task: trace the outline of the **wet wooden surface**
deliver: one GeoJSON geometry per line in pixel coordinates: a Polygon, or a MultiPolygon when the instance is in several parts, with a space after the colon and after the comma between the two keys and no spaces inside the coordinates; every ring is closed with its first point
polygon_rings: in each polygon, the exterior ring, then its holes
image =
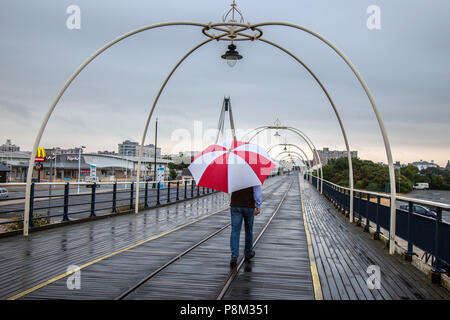
{"type": "Polygon", "coordinates": [[[333,207],[331,203],[306,181],[302,179],[302,194],[317,266],[324,299],[342,300],[353,299],[367,300],[402,299],[450,299],[450,294],[445,288],[431,283],[424,274],[410,264],[396,256],[390,256],[381,241],[372,240],[369,233],[364,232],[362,228],[350,223],[346,217],[333,207]],[[367,268],[371,265],[376,265],[380,267],[381,275],[381,288],[377,290],[370,290],[366,283],[368,277],[367,268]]]}
{"type": "Polygon", "coordinates": [[[299,184],[295,174],[292,187],[281,207],[255,248],[256,255],[251,261],[246,262],[223,299],[252,299],[261,300],[266,299],[277,300],[281,299],[296,300],[306,299],[310,300],[314,299],[314,293],[308,253],[307,243],[302,214],[302,209],[299,194],[299,184]]]}
{"type": "Polygon", "coordinates": [[[5,299],[65,272],[69,265],[82,265],[86,263],[174,228],[202,217],[227,206],[229,202],[227,194],[219,193],[160,208],[148,210],[137,215],[132,214],[116,216],[103,220],[92,221],[82,224],[63,226],[59,228],[32,233],[28,237],[16,236],[0,240],[0,299],[5,299]]]}
{"type": "MultiPolygon", "coordinates": [[[[21,297],[23,299],[113,299],[180,253],[230,222],[229,197],[223,194],[214,194],[206,197],[143,212],[137,215],[132,214],[34,233],[27,238],[19,236],[0,240],[0,298],[5,299],[50,279],[49,283],[21,297]],[[81,289],[71,291],[67,285],[68,277],[53,278],[64,273],[69,265],[80,265],[92,262],[81,270],[81,289]],[[140,242],[202,218],[204,219],[147,242],[140,242]],[[214,211],[218,214],[206,217],[214,211]],[[137,244],[134,248],[123,249],[137,244]]],[[[324,299],[450,299],[450,295],[444,288],[430,283],[423,274],[408,263],[388,254],[381,242],[372,240],[363,229],[350,224],[330,203],[305,181],[301,180],[302,197],[324,299]],[[366,272],[368,265],[378,265],[381,269],[381,290],[369,290],[365,281],[369,276],[366,272]]],[[[285,192],[289,190],[285,200],[255,249],[256,255],[250,262],[246,262],[227,293],[224,299],[313,299],[314,295],[300,197],[298,175],[270,178],[264,186],[262,213],[255,220],[254,228],[255,238],[277,207],[285,192]]],[[[214,299],[229,275],[230,251],[229,247],[230,227],[226,229],[174,263],[129,295],[126,299],[214,299]]],[[[243,254],[244,231],[242,229],[240,254],[243,254]]]]}
{"type": "MultiPolygon", "coordinates": [[[[221,213],[207,219],[202,223],[209,228],[205,232],[201,227],[193,226],[186,227],[187,231],[184,235],[175,231],[168,240],[166,236],[152,241],[151,252],[146,254],[147,247],[143,246],[119,254],[124,257],[123,264],[126,270],[117,274],[128,280],[126,285],[130,285],[146,274],[152,268],[183,250],[211,230],[218,228],[221,221],[229,221],[228,196],[221,193],[162,208],[149,210],[136,215],[117,216],[106,220],[94,221],[84,224],[63,227],[32,234],[28,238],[18,237],[3,239],[0,243],[1,250],[0,267],[2,271],[0,280],[2,284],[0,295],[2,299],[7,298],[66,272],[68,266],[73,265],[81,266],[91,261],[182,225],[223,209],[221,213]],[[153,264],[142,263],[143,273],[139,270],[137,262],[148,256],[153,264]]],[[[82,290],[67,290],[66,277],[27,295],[23,298],[91,298],[116,297],[114,278],[120,268],[114,266],[111,257],[81,270],[82,290]],[[106,291],[111,290],[103,296],[96,293],[88,294],[83,288],[92,284],[106,291]],[[91,283],[88,274],[89,268],[98,269],[91,283]],[[96,285],[95,277],[99,279],[96,285]],[[46,292],[51,292],[47,297],[46,292]]],[[[276,177],[268,180],[267,187],[280,183],[283,178],[276,177]]]]}

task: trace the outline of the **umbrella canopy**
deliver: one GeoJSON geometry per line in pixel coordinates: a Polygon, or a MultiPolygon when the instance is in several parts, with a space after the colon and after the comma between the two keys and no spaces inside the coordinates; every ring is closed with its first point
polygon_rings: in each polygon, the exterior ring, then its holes
{"type": "Polygon", "coordinates": [[[189,168],[198,186],[209,188],[229,193],[245,188],[258,185],[262,185],[269,174],[275,165],[266,151],[260,146],[246,142],[236,141],[232,141],[219,144],[211,145],[194,158],[189,168]]]}

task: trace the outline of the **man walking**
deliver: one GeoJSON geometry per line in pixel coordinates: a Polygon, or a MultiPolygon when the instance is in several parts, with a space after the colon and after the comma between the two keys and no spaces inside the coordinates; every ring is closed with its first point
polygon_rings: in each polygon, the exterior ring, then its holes
{"type": "Polygon", "coordinates": [[[245,251],[244,249],[245,261],[250,259],[256,254],[253,250],[253,223],[254,217],[260,213],[261,199],[261,186],[255,186],[236,191],[231,194],[231,200],[230,204],[231,210],[231,234],[230,239],[231,257],[230,266],[234,268],[237,264],[237,259],[239,256],[240,233],[241,231],[242,221],[244,221],[245,237],[245,251]]]}

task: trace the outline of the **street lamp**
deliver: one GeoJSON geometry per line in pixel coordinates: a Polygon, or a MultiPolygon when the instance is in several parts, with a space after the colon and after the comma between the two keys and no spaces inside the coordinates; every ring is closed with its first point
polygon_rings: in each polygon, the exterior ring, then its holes
{"type": "Polygon", "coordinates": [[[226,60],[229,67],[234,67],[237,61],[243,58],[235,49],[236,49],[236,47],[232,42],[228,47],[229,50],[223,55],[222,54],[221,58],[226,60]]]}
{"type": "MultiPolygon", "coordinates": [[[[78,156],[78,183],[80,182],[81,178],[80,179],[81,163],[81,153],[82,149],[87,148],[84,146],[82,146],[77,149],[79,149],[78,156]]],[[[77,194],[79,194],[80,190],[79,183],[77,186],[77,194]]]]}

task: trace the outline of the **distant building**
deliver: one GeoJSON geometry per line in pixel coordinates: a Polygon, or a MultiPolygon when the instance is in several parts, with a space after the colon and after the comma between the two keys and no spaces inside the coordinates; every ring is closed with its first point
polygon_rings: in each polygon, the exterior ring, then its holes
{"type": "Polygon", "coordinates": [[[125,140],[120,144],[118,144],[118,154],[122,156],[137,156],[138,152],[138,148],[139,146],[138,142],[134,142],[129,140],[125,140]]]}
{"type": "Polygon", "coordinates": [[[450,160],[448,160],[448,162],[445,168],[446,170],[450,170],[450,160]]]}
{"type": "MultiPolygon", "coordinates": [[[[143,147],[143,157],[150,158],[154,158],[155,156],[155,146],[154,144],[150,144],[143,147]]],[[[156,147],[156,156],[157,158],[161,158],[161,148],[156,147]]]]}
{"type": "Polygon", "coordinates": [[[413,162],[412,164],[417,167],[419,171],[424,170],[430,168],[439,168],[439,167],[435,162],[434,164],[434,160],[431,160],[431,162],[428,162],[426,161],[421,160],[417,162],[413,162]]]}
{"type": "Polygon", "coordinates": [[[195,156],[199,154],[201,152],[195,151],[187,151],[183,152],[180,152],[177,154],[166,155],[172,159],[174,163],[179,164],[183,163],[186,164],[190,164],[195,156]]]}
{"type": "Polygon", "coordinates": [[[77,147],[65,149],[63,149],[59,147],[55,147],[51,148],[45,148],[46,154],[49,155],[53,154],[57,155],[68,154],[76,154],[83,153],[83,148],[77,147]]]}
{"type": "Polygon", "coordinates": [[[1,145],[0,148],[0,152],[16,152],[20,151],[20,147],[11,143],[11,139],[7,139],[5,144],[1,145]]]}
{"type": "Polygon", "coordinates": [[[118,154],[114,151],[110,151],[104,150],[106,151],[100,151],[96,152],[99,154],[106,155],[114,155],[118,154]]]}
{"type": "MultiPolygon", "coordinates": [[[[139,156],[139,143],[128,140],[124,140],[121,144],[118,144],[118,155],[125,156],[131,156],[135,157],[139,156]]],[[[150,145],[145,145],[143,148],[143,157],[146,158],[154,158],[155,154],[155,145],[153,144],[148,144],[150,145]]],[[[156,157],[159,158],[161,157],[161,148],[156,147],[156,157]]]]}
{"type": "MultiPolygon", "coordinates": [[[[323,150],[316,150],[319,155],[322,165],[326,165],[330,159],[336,159],[343,158],[347,157],[347,151],[332,150],[328,150],[330,149],[324,147],[323,150]]],[[[353,158],[357,158],[357,151],[350,151],[351,157],[353,158]]],[[[314,152],[314,160],[317,161],[317,158],[314,152]]]]}

